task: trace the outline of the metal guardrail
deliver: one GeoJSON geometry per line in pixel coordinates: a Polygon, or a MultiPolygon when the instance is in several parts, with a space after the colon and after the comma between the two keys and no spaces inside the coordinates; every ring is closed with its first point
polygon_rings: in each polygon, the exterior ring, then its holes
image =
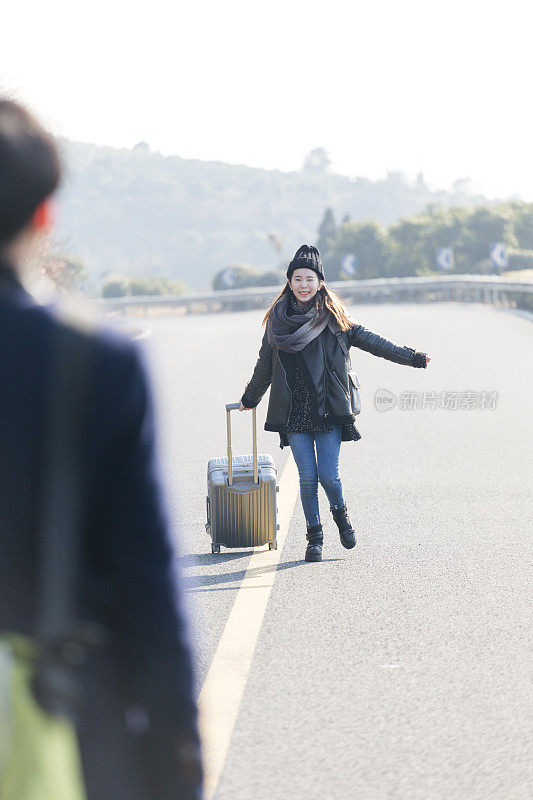
{"type": "MultiPolygon", "coordinates": [[[[331,282],[327,284],[345,299],[362,302],[440,301],[479,302],[497,305],[508,305],[508,293],[533,293],[533,282],[508,280],[500,276],[458,275],[428,277],[414,277],[331,282]]],[[[188,311],[201,310],[206,311],[237,310],[266,306],[281,290],[282,286],[273,286],[177,295],[130,296],[115,298],[101,298],[94,302],[104,310],[110,311],[124,310],[130,307],[170,306],[188,311]]]]}

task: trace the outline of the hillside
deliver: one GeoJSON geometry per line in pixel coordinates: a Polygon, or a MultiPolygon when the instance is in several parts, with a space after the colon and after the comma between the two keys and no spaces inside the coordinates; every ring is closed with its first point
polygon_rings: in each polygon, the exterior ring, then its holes
{"type": "Polygon", "coordinates": [[[60,140],[69,174],[60,194],[60,211],[57,236],[61,249],[86,260],[92,282],[99,282],[112,273],[136,275],[153,274],[184,280],[191,288],[207,287],[214,273],[226,264],[250,263],[264,270],[279,266],[279,258],[267,236],[273,231],[283,242],[283,257],[290,257],[300,243],[317,241],[317,229],[326,207],[330,206],[339,221],[347,214],[355,221],[372,217],[386,225],[401,217],[420,212],[429,203],[472,206],[485,202],[485,198],[465,193],[462,182],[456,182],[454,192],[431,192],[420,175],[414,183],[407,182],[401,173],[389,173],[386,180],[375,182],[362,178],[353,179],[324,170],[307,168],[297,172],[270,171],[238,165],[162,156],[141,143],[131,150],[111,148],[60,140]]]}

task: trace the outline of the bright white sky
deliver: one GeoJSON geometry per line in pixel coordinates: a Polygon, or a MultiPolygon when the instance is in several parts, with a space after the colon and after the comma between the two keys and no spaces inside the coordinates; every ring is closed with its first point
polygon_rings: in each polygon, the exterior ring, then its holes
{"type": "Polygon", "coordinates": [[[527,0],[363,0],[317,2],[313,0],[198,0],[178,1],[92,0],[83,4],[72,0],[30,0],[3,10],[0,58],[0,85],[31,105],[58,134],[76,140],[129,148],[142,139],[164,154],[287,170],[299,169],[310,149],[320,146],[328,150],[334,171],[352,176],[385,177],[387,170],[402,170],[411,178],[421,170],[430,186],[448,188],[455,179],[469,177],[474,188],[490,196],[518,195],[533,202],[531,59],[531,19],[526,19],[527,0]]]}

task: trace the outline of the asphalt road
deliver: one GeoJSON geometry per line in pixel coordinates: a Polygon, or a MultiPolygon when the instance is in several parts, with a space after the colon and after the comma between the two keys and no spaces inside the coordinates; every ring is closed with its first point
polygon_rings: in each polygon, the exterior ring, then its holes
{"type": "MultiPolygon", "coordinates": [[[[221,800],[527,800],[533,793],[528,775],[531,705],[528,675],[531,619],[528,573],[532,524],[533,326],[528,319],[486,306],[444,303],[352,307],[353,315],[374,332],[432,355],[428,370],[416,370],[352,349],[352,361],[362,383],[362,411],[357,423],[363,439],[341,445],[341,470],[346,500],[359,542],[353,551],[342,549],[323,492],[319,490],[325,528],[324,562],[305,564],[305,523],[298,498],[255,651],[216,797],[221,800]],[[499,392],[495,409],[375,409],[374,394],[377,389],[399,392],[499,392]]],[[[260,313],[256,312],[148,320],[153,335],[143,343],[150,353],[160,418],[160,445],[173,521],[180,530],[178,543],[194,637],[198,692],[203,683],[250,559],[250,551],[212,553],[204,525],[207,459],[225,453],[225,403],[238,400],[255,364],[261,337],[260,313]]],[[[280,476],[289,453],[279,448],[279,435],[263,431],[268,394],[258,409],[259,451],[273,453],[280,476]]],[[[235,453],[250,452],[251,414],[233,414],[235,453]]]]}

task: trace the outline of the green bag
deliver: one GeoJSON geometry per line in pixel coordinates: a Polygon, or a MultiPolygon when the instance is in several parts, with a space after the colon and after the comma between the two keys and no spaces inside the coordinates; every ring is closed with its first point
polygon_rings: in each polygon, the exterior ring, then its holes
{"type": "Polygon", "coordinates": [[[87,410],[93,351],[91,337],[76,330],[58,326],[55,337],[45,436],[46,461],[43,473],[42,507],[39,512],[40,526],[36,536],[39,547],[38,570],[38,610],[34,638],[8,631],[0,632],[0,799],[5,800],[87,800],[76,731],[72,720],[75,715],[73,701],[77,693],[76,680],[62,656],[61,643],[70,641],[76,644],[79,652],[91,642],[77,617],[81,559],[82,487],[83,481],[81,461],[83,420],[87,410]],[[55,653],[51,662],[45,658],[55,653]]]}
{"type": "Polygon", "coordinates": [[[71,722],[64,717],[49,714],[40,707],[33,694],[31,687],[34,665],[36,645],[31,639],[17,634],[0,634],[0,797],[4,800],[86,800],[76,733],[71,722]]]}

